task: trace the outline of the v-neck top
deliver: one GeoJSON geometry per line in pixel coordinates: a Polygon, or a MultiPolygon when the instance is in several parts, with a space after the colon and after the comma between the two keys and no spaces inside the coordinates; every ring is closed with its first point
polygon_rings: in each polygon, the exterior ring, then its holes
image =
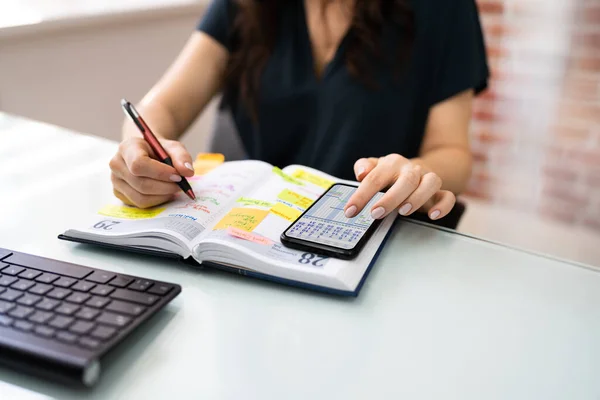
{"type": "MultiPolygon", "coordinates": [[[[429,112],[432,106],[468,89],[474,89],[476,94],[486,88],[489,75],[480,23],[474,0],[416,0],[411,2],[415,20],[415,36],[412,52],[401,79],[397,79],[395,67],[372,58],[369,74],[377,83],[374,88],[351,76],[345,62],[345,53],[352,30],[345,35],[332,60],[327,64],[319,77],[315,75],[312,52],[303,0],[282,0],[279,16],[278,34],[274,47],[261,76],[257,107],[258,123],[254,123],[238,98],[224,97],[223,107],[230,111],[248,157],[262,160],[281,167],[292,164],[303,164],[345,179],[354,179],[353,164],[361,157],[380,157],[394,152],[408,158],[418,157],[429,112]]],[[[237,8],[236,0],[213,0],[198,25],[198,29],[212,37],[230,51],[235,51],[231,33],[237,8]]],[[[384,53],[395,56],[403,29],[386,22],[381,40],[384,53]]]]}

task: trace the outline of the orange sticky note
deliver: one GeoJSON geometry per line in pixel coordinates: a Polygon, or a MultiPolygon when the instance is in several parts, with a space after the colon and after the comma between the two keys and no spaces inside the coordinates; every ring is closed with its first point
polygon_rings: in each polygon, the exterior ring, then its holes
{"type": "Polygon", "coordinates": [[[199,153],[196,158],[193,165],[196,175],[203,175],[220,165],[225,161],[224,155],[220,153],[199,153]]]}
{"type": "Polygon", "coordinates": [[[263,210],[251,208],[234,208],[217,223],[213,230],[217,230],[226,229],[230,227],[237,228],[245,231],[250,232],[269,214],[269,210],[263,210]]]}
{"type": "Polygon", "coordinates": [[[273,243],[271,240],[263,236],[259,235],[255,233],[248,232],[238,228],[230,227],[227,229],[227,233],[232,236],[249,241],[263,245],[272,245],[273,243]]]}

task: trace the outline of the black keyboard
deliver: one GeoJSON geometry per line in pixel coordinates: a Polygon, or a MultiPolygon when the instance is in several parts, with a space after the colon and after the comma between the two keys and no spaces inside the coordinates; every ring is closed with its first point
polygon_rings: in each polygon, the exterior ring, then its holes
{"type": "Polygon", "coordinates": [[[0,362],[10,366],[46,376],[56,380],[75,382],[89,386],[94,385],[100,376],[100,359],[143,322],[155,314],[182,291],[179,285],[162,282],[100,270],[16,252],[0,248],[0,362]]]}

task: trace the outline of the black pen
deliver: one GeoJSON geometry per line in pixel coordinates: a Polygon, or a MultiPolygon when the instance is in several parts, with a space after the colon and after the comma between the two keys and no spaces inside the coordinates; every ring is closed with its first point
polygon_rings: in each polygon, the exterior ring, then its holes
{"type": "MultiPolygon", "coordinates": [[[[129,116],[140,131],[143,137],[155,153],[161,162],[173,167],[172,160],[150,129],[143,119],[132,104],[123,98],[121,104],[123,110],[127,116],[129,116]]],[[[193,200],[197,199],[192,189],[187,180],[181,176],[182,180],[176,184],[193,200]]]]}

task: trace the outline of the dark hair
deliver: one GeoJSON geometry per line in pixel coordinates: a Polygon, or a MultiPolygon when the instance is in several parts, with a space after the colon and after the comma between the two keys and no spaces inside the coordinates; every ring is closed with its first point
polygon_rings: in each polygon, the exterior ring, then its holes
{"type": "MultiPolygon", "coordinates": [[[[230,40],[234,44],[225,75],[225,92],[231,96],[241,99],[255,121],[258,119],[257,104],[259,93],[259,80],[266,63],[273,49],[278,31],[278,17],[281,7],[291,0],[235,0],[237,11],[230,40]]],[[[414,37],[414,20],[412,10],[407,0],[355,0],[353,19],[350,26],[351,36],[346,49],[345,61],[351,75],[361,80],[364,84],[372,87],[376,86],[370,73],[368,60],[373,58],[382,60],[382,36],[385,23],[390,23],[402,30],[395,61],[398,73],[410,54],[414,37]]]]}

